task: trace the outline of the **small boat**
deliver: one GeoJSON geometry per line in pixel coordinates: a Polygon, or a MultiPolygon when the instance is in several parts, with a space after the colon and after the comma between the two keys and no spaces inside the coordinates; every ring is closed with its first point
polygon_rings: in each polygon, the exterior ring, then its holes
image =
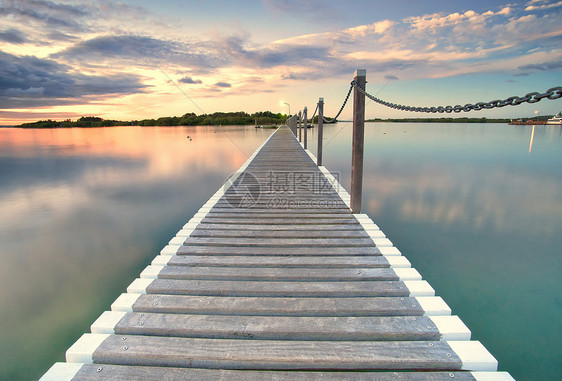
{"type": "Polygon", "coordinates": [[[562,113],[559,113],[554,116],[546,121],[546,124],[551,125],[562,125],[562,113]]]}
{"type": "Polygon", "coordinates": [[[278,128],[280,126],[276,125],[272,124],[273,125],[256,125],[255,128],[270,129],[278,128]]]}

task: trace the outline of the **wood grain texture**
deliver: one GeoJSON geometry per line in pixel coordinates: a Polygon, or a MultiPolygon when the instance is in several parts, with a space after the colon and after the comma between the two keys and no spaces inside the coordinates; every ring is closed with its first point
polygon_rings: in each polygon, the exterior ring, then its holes
{"type": "Polygon", "coordinates": [[[212,267],[263,267],[286,268],[319,268],[323,269],[344,268],[385,268],[390,267],[387,259],[382,256],[308,256],[301,257],[289,256],[241,256],[201,255],[199,256],[177,255],[171,257],[168,263],[169,266],[212,267]]]}
{"type": "Polygon", "coordinates": [[[139,297],[132,307],[135,312],[172,313],[222,315],[284,316],[340,316],[344,317],[371,316],[422,316],[424,311],[415,298],[409,297],[311,297],[236,297],[147,294],[139,297]]]}
{"type": "Polygon", "coordinates": [[[248,246],[244,247],[226,246],[182,246],[177,250],[177,255],[262,255],[269,256],[273,255],[290,256],[362,256],[381,255],[379,250],[375,246],[352,247],[296,247],[248,246]]]}
{"type": "Polygon", "coordinates": [[[440,339],[440,334],[435,325],[428,317],[421,316],[415,317],[308,317],[250,316],[198,315],[155,313],[137,313],[133,312],[125,315],[115,327],[115,333],[123,335],[141,335],[196,338],[270,340],[350,341],[434,341],[440,339]]]}
{"type": "Polygon", "coordinates": [[[155,279],[147,288],[146,292],[154,294],[189,295],[212,296],[256,296],[271,297],[276,296],[287,297],[352,297],[385,296],[404,297],[409,296],[409,291],[402,281],[367,281],[351,282],[347,281],[337,282],[308,282],[240,281],[192,280],[179,280],[155,279]]]}
{"type": "Polygon", "coordinates": [[[186,367],[220,369],[291,370],[307,369],[328,370],[374,370],[378,369],[443,370],[459,370],[463,364],[445,341],[375,341],[371,342],[357,341],[298,341],[207,339],[125,335],[112,335],[103,341],[93,354],[93,363],[121,365],[136,365],[186,367]]]}
{"type": "Polygon", "coordinates": [[[202,381],[214,380],[219,381],[240,381],[244,380],[253,381],[298,381],[302,380],[309,381],[333,381],[344,380],[367,381],[448,381],[452,379],[458,381],[475,381],[474,377],[468,372],[343,372],[325,372],[311,371],[303,372],[296,371],[290,372],[266,371],[231,370],[209,369],[199,369],[163,367],[130,366],[85,364],[71,381],[100,381],[104,380],[125,381],[137,380],[142,381],[183,381],[187,380],[202,381]]]}
{"type": "Polygon", "coordinates": [[[369,247],[374,245],[372,239],[368,238],[341,238],[337,239],[327,238],[234,238],[194,237],[188,237],[183,244],[186,246],[192,246],[196,245],[201,246],[243,246],[258,247],[262,246],[269,247],[275,246],[280,247],[369,247]]]}
{"type": "Polygon", "coordinates": [[[306,269],[298,268],[269,268],[247,267],[200,267],[172,266],[168,265],[163,268],[158,275],[158,279],[209,280],[256,281],[274,281],[279,282],[283,281],[287,282],[296,281],[307,282],[318,281],[329,282],[374,280],[379,281],[396,281],[400,279],[393,270],[389,268],[376,268],[374,269],[362,268],[351,269],[347,268],[334,268],[336,269],[324,268],[319,269],[313,268],[306,269]]]}
{"type": "Polygon", "coordinates": [[[258,239],[279,238],[302,239],[316,239],[325,238],[336,239],[369,238],[369,235],[363,230],[281,230],[271,230],[267,231],[263,230],[246,230],[242,231],[238,230],[224,230],[219,228],[211,230],[205,229],[195,229],[190,235],[190,237],[203,238],[227,238],[226,242],[228,242],[228,238],[254,238],[258,239]]]}

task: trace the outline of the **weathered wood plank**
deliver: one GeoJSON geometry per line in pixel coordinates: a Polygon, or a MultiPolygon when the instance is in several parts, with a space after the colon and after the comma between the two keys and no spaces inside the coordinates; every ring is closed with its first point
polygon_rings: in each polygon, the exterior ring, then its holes
{"type": "Polygon", "coordinates": [[[332,225],[328,224],[320,225],[312,224],[304,225],[292,225],[288,224],[280,225],[276,225],[270,224],[266,225],[246,224],[242,223],[238,224],[217,224],[202,222],[196,226],[198,230],[212,230],[216,229],[223,230],[233,230],[240,231],[244,230],[259,231],[295,231],[299,230],[314,231],[351,231],[349,230],[358,231],[364,231],[363,227],[359,223],[345,224],[336,224],[332,225]]]}
{"type": "Polygon", "coordinates": [[[290,239],[282,238],[269,238],[265,239],[253,238],[230,238],[226,239],[222,238],[204,237],[188,237],[183,245],[228,246],[244,246],[259,247],[263,246],[268,247],[274,246],[293,247],[332,247],[369,247],[373,245],[373,241],[369,238],[341,238],[337,239],[325,238],[309,238],[305,239],[299,238],[290,239]]]}
{"type": "Polygon", "coordinates": [[[431,319],[423,316],[413,317],[293,317],[259,316],[197,315],[150,313],[138,313],[132,312],[127,314],[114,326],[114,333],[121,335],[141,335],[175,337],[226,339],[331,341],[434,341],[440,339],[440,332],[431,319]]]}
{"type": "Polygon", "coordinates": [[[400,279],[393,269],[387,268],[377,268],[371,269],[363,268],[351,269],[345,268],[329,269],[325,268],[321,269],[311,268],[312,269],[292,268],[228,267],[198,267],[176,266],[164,266],[158,274],[158,279],[199,280],[225,280],[248,281],[275,281],[279,282],[284,281],[300,281],[304,282],[315,281],[337,282],[344,281],[396,281],[400,279]]]}
{"type": "Polygon", "coordinates": [[[350,224],[360,224],[356,219],[351,217],[347,218],[340,217],[328,218],[309,218],[305,219],[287,218],[255,218],[251,219],[235,218],[226,218],[206,217],[201,221],[204,223],[238,224],[270,225],[308,225],[312,224],[317,225],[350,224]]]}
{"type": "Polygon", "coordinates": [[[384,268],[389,267],[389,263],[387,259],[381,256],[348,256],[330,257],[326,256],[308,257],[257,256],[220,256],[216,255],[208,256],[199,256],[177,255],[171,257],[167,264],[171,266],[202,266],[209,267],[213,266],[226,267],[258,267],[313,268],[384,268]]]}
{"type": "Polygon", "coordinates": [[[327,230],[307,230],[277,231],[276,230],[266,231],[262,230],[258,231],[244,231],[215,229],[211,230],[205,229],[195,229],[190,235],[191,237],[210,238],[256,238],[260,239],[275,238],[293,238],[297,239],[302,238],[306,239],[313,238],[340,238],[344,239],[355,238],[369,238],[369,235],[363,230],[342,230],[335,230],[331,231],[327,230]]]}
{"type": "Polygon", "coordinates": [[[391,298],[387,297],[356,297],[352,298],[330,297],[317,297],[313,298],[301,297],[236,297],[145,294],[139,297],[132,306],[132,310],[136,312],[173,313],[192,314],[221,315],[285,316],[345,316],[349,317],[366,316],[422,316],[424,311],[416,298],[410,297],[391,298]]]}
{"type": "Polygon", "coordinates": [[[208,212],[207,217],[212,218],[237,218],[242,219],[247,218],[249,219],[262,218],[266,217],[298,219],[305,218],[329,218],[340,217],[338,218],[352,217],[349,213],[342,210],[326,209],[299,209],[299,212],[291,212],[291,209],[281,207],[277,209],[272,207],[267,207],[258,209],[248,208],[236,208],[234,207],[230,209],[224,208],[217,209],[213,208],[208,212]]]}
{"type": "Polygon", "coordinates": [[[194,246],[180,246],[177,251],[177,255],[260,255],[269,256],[273,255],[290,256],[360,256],[381,255],[379,249],[373,246],[367,247],[317,247],[313,248],[307,247],[256,247],[210,246],[194,246]]]}
{"type": "Polygon", "coordinates": [[[100,364],[166,366],[223,369],[289,369],[341,370],[345,369],[362,370],[388,369],[433,370],[461,370],[462,362],[446,342],[438,341],[367,342],[327,341],[295,341],[202,339],[127,335],[111,335],[93,352],[93,362],[100,364]]]}
{"type": "Polygon", "coordinates": [[[146,293],[153,294],[214,296],[256,296],[271,297],[275,296],[282,297],[340,297],[385,296],[405,297],[410,296],[410,292],[402,281],[374,281],[344,282],[278,282],[256,281],[222,281],[200,280],[182,280],[154,279],[146,289],[146,293]]]}
{"type": "Polygon", "coordinates": [[[458,371],[452,372],[343,372],[295,371],[291,372],[203,369],[164,367],[154,367],[111,365],[84,364],[71,381],[100,381],[104,380],[125,381],[137,380],[142,381],[183,381],[187,380],[202,381],[212,380],[221,381],[240,381],[244,380],[253,381],[299,381],[303,380],[310,381],[336,381],[340,380],[373,381],[447,381],[453,379],[457,381],[477,381],[471,373],[458,371]]]}

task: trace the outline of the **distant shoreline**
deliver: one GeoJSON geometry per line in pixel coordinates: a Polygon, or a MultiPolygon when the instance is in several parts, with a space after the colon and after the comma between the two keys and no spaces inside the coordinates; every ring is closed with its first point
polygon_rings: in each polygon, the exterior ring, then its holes
{"type": "MultiPolygon", "coordinates": [[[[138,127],[148,126],[155,127],[161,126],[165,127],[190,126],[248,126],[283,125],[287,115],[262,112],[250,115],[242,112],[236,113],[217,113],[210,115],[203,115],[187,114],[182,117],[164,117],[156,119],[150,119],[129,121],[106,120],[96,117],[83,117],[75,121],[68,120],[62,121],[46,120],[22,124],[13,126],[5,125],[0,128],[49,129],[70,128],[88,128],[133,126],[138,127]]],[[[472,118],[462,117],[460,118],[395,118],[381,119],[377,118],[364,121],[368,123],[445,123],[469,124],[480,123],[495,123],[515,125],[540,125],[545,124],[546,120],[534,120],[499,118],[472,118]]],[[[353,121],[341,120],[336,122],[344,122],[349,123],[353,121]]],[[[317,124],[317,116],[312,123],[317,124]]]]}

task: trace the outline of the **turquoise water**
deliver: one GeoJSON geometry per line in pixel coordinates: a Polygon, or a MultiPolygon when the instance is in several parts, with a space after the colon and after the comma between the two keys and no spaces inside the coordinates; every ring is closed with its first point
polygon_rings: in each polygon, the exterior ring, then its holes
{"type": "MultiPolygon", "coordinates": [[[[413,265],[471,330],[473,339],[480,340],[498,360],[500,369],[508,371],[518,380],[562,380],[562,332],[560,325],[562,314],[562,298],[560,291],[562,240],[562,129],[556,126],[514,126],[499,124],[377,124],[366,124],[363,201],[363,212],[368,213],[413,265]]],[[[342,184],[349,190],[351,154],[351,124],[327,126],[324,143],[324,164],[332,171],[339,172],[342,184]]],[[[312,151],[316,153],[316,144],[312,144],[312,151]]]]}
{"type": "MultiPolygon", "coordinates": [[[[0,380],[35,380],[56,361],[63,361],[66,349],[78,338],[144,268],[175,233],[273,131],[247,127],[120,127],[97,129],[36,130],[0,129],[0,259],[0,380]]],[[[532,126],[394,124],[367,124],[363,210],[370,215],[473,332],[473,338],[481,341],[498,358],[500,369],[507,370],[518,380],[561,379],[560,356],[562,299],[558,285],[562,242],[562,133],[559,126],[532,126]]],[[[324,163],[331,171],[339,173],[343,186],[350,188],[351,128],[349,123],[325,126],[324,163]]],[[[310,131],[312,152],[316,152],[315,130],[310,131]]]]}

